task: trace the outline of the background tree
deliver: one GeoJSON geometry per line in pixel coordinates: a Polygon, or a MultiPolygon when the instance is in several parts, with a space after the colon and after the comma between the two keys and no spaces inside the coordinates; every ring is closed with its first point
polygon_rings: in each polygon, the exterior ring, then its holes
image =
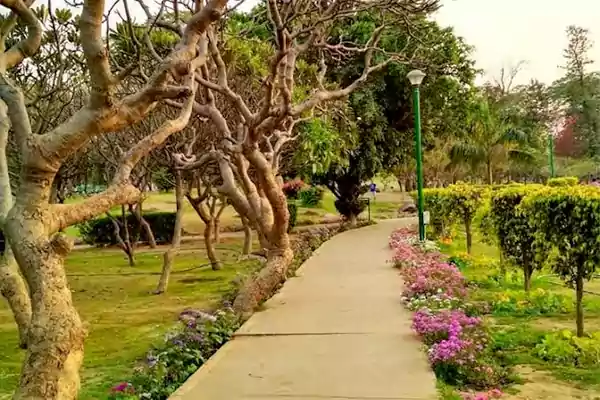
{"type": "MultiPolygon", "coordinates": [[[[312,179],[325,185],[336,195],[336,208],[348,221],[354,221],[364,207],[358,197],[366,191],[365,184],[381,172],[404,168],[409,176],[414,157],[412,90],[405,76],[413,66],[395,64],[372,75],[364,86],[350,95],[349,102],[350,108],[345,117],[352,122],[336,126],[340,136],[347,144],[344,149],[336,145],[340,161],[334,162],[326,172],[317,174],[312,179]],[[353,144],[348,139],[355,137],[353,144]]],[[[389,52],[403,52],[410,56],[428,75],[422,86],[423,131],[426,150],[431,150],[436,146],[435,138],[442,140],[453,136],[460,125],[460,119],[466,103],[470,97],[470,87],[477,73],[471,55],[472,49],[449,28],[441,28],[436,23],[417,17],[409,22],[423,34],[424,42],[415,44],[408,32],[394,32],[382,38],[382,46],[389,52]]],[[[344,40],[361,40],[378,25],[372,14],[366,14],[340,27],[338,34],[344,40]]],[[[350,64],[336,64],[333,58],[334,67],[330,70],[331,79],[346,81],[355,79],[361,68],[360,61],[350,64]]]]}

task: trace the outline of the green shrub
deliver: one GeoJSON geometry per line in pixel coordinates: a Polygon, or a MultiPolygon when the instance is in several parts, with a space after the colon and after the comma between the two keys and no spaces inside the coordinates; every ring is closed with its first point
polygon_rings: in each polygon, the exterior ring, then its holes
{"type": "Polygon", "coordinates": [[[484,200],[488,193],[487,187],[481,187],[460,183],[459,184],[451,185],[447,188],[446,199],[443,205],[447,208],[447,212],[453,215],[464,224],[467,246],[467,252],[471,254],[472,242],[472,225],[473,219],[479,207],[483,204],[484,200]]]}
{"type": "MultiPolygon", "coordinates": [[[[114,226],[112,221],[108,216],[87,221],[78,225],[80,233],[84,242],[91,245],[114,245],[118,243],[117,239],[114,233],[114,226]]],[[[145,213],[143,217],[151,227],[157,243],[170,243],[173,237],[175,222],[175,213],[171,212],[155,212],[151,213],[145,213]]],[[[139,237],[142,242],[147,242],[147,238],[143,229],[141,229],[137,220],[133,215],[127,214],[127,222],[131,237],[135,238],[139,237]]]]}
{"type": "Polygon", "coordinates": [[[583,321],[583,303],[584,281],[591,279],[600,261],[600,252],[596,251],[600,238],[600,190],[590,186],[577,186],[575,187],[561,187],[540,189],[525,197],[520,206],[528,217],[529,226],[534,230],[536,255],[538,262],[543,262],[549,266],[552,271],[561,277],[566,283],[576,288],[577,331],[579,336],[583,336],[584,332],[583,321]]]}
{"type": "MultiPolygon", "coordinates": [[[[424,209],[430,213],[430,219],[428,228],[433,239],[447,237],[450,232],[450,228],[454,221],[454,215],[451,209],[447,204],[448,200],[448,189],[444,188],[435,188],[431,189],[425,189],[423,193],[424,209]]],[[[416,195],[416,191],[410,194],[417,202],[416,195]]]]}
{"type": "Polygon", "coordinates": [[[541,259],[535,257],[536,250],[535,233],[529,223],[529,215],[519,206],[525,196],[541,189],[541,185],[515,185],[492,193],[489,207],[491,228],[496,236],[501,252],[508,261],[522,269],[524,278],[524,287],[527,292],[530,288],[533,271],[542,268],[543,264],[541,259]]]}
{"type": "Polygon", "coordinates": [[[298,211],[298,207],[295,203],[291,202],[288,201],[287,206],[289,214],[288,231],[289,232],[296,226],[297,220],[298,211]]]}
{"type": "Polygon", "coordinates": [[[152,177],[153,181],[161,192],[167,192],[173,190],[175,187],[175,178],[171,170],[167,168],[159,168],[153,173],[152,177]]]}
{"type": "Polygon", "coordinates": [[[580,180],[576,177],[558,177],[556,178],[552,178],[548,179],[547,184],[548,186],[555,187],[574,186],[578,184],[580,180]]]}
{"type": "Polygon", "coordinates": [[[321,188],[316,186],[313,186],[303,189],[299,192],[299,197],[302,207],[315,207],[319,205],[322,200],[324,196],[324,190],[321,188]]]}
{"type": "Polygon", "coordinates": [[[584,367],[597,365],[600,361],[600,332],[595,333],[586,337],[577,337],[571,332],[566,330],[561,332],[548,334],[542,339],[541,343],[537,344],[534,350],[534,355],[546,361],[561,364],[568,364],[579,367],[584,367]]]}

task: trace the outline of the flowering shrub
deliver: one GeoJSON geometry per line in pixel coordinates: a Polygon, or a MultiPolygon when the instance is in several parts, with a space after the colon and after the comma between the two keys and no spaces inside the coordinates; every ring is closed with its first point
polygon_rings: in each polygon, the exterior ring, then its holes
{"type": "MultiPolygon", "coordinates": [[[[392,261],[399,269],[405,283],[402,300],[406,307],[415,312],[413,319],[413,328],[428,348],[428,359],[438,379],[452,385],[477,389],[488,389],[493,388],[507,381],[507,371],[493,360],[489,346],[490,340],[481,318],[475,317],[468,311],[475,308],[465,301],[467,294],[467,282],[456,265],[445,261],[438,251],[428,251],[414,243],[414,234],[405,229],[394,232],[390,237],[389,244],[394,252],[392,261]]],[[[472,393],[464,393],[463,398],[471,400],[483,400],[496,398],[502,393],[495,389],[488,392],[472,393]]]]}
{"type": "Polygon", "coordinates": [[[282,187],[282,190],[288,199],[297,199],[299,193],[306,185],[301,179],[298,178],[285,182],[282,187]]]}
{"type": "Polygon", "coordinates": [[[120,383],[112,388],[108,398],[115,399],[146,399],[159,400],[166,399],[213,354],[224,344],[228,341],[240,325],[240,321],[230,308],[219,311],[214,315],[195,310],[185,310],[180,317],[182,326],[178,331],[166,334],[164,346],[150,350],[146,357],[145,363],[137,368],[131,382],[120,383]]]}
{"type": "Polygon", "coordinates": [[[416,312],[413,318],[413,328],[422,338],[425,344],[431,345],[448,339],[455,336],[458,337],[466,329],[471,329],[481,324],[481,319],[477,317],[469,317],[464,312],[459,310],[449,311],[445,310],[437,312],[433,312],[423,309],[416,312]]]}

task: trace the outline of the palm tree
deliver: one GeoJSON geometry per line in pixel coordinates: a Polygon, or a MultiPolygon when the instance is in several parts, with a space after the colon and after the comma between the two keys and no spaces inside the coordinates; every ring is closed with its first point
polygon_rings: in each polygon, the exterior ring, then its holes
{"type": "Polygon", "coordinates": [[[453,145],[450,150],[450,156],[451,164],[463,164],[470,165],[475,172],[482,166],[486,166],[488,184],[493,184],[494,169],[497,164],[504,162],[529,162],[535,158],[534,152],[528,144],[528,137],[515,126],[508,123],[500,114],[499,110],[495,107],[485,98],[480,98],[472,106],[467,114],[466,127],[466,136],[453,145]]]}

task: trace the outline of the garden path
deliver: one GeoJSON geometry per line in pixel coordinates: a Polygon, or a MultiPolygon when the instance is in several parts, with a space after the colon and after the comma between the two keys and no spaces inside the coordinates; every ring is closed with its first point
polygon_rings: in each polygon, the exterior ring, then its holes
{"type": "Polygon", "coordinates": [[[392,230],[414,221],[406,219],[382,221],[376,225],[343,233],[326,242],[298,271],[297,277],[290,279],[278,294],[265,303],[264,310],[256,313],[242,326],[233,339],[220,350],[172,396],[170,400],[237,400],[256,399],[265,400],[286,399],[423,400],[436,399],[435,378],[427,364],[426,357],[411,329],[411,314],[399,303],[402,280],[387,261],[390,257],[387,239],[392,230]]]}

